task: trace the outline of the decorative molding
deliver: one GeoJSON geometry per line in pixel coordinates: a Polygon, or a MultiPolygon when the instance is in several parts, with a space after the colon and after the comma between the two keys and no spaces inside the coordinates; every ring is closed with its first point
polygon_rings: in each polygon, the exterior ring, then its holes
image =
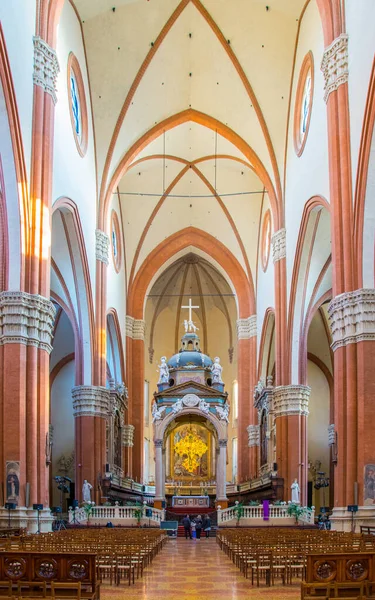
{"type": "Polygon", "coordinates": [[[341,294],[333,299],[330,304],[328,310],[331,322],[332,343],[331,346],[334,351],[343,346],[364,341],[371,341],[375,340],[375,289],[361,289],[354,291],[341,294]]]}
{"type": "Polygon", "coordinates": [[[227,448],[227,439],[219,439],[219,448],[227,448]]]}
{"type": "Polygon", "coordinates": [[[298,415],[304,416],[308,416],[309,412],[308,408],[311,389],[309,386],[301,385],[289,385],[285,386],[275,387],[273,391],[273,405],[275,417],[298,415]]]}
{"type": "Polygon", "coordinates": [[[50,353],[52,350],[52,338],[53,328],[56,311],[52,302],[48,299],[42,296],[19,291],[4,291],[0,293],[0,345],[4,345],[10,343],[23,344],[27,346],[35,346],[50,353]]]}
{"type": "Polygon", "coordinates": [[[342,34],[332,42],[324,51],[321,66],[321,70],[323,73],[325,82],[324,91],[324,100],[327,104],[330,93],[338,89],[340,85],[347,82],[349,74],[348,65],[348,34],[342,34]]]}
{"type": "Polygon", "coordinates": [[[126,336],[136,340],[143,340],[144,342],[145,336],[145,320],[137,320],[132,317],[127,315],[125,324],[126,332],[126,336]]]}
{"type": "Polygon", "coordinates": [[[57,103],[56,86],[57,77],[60,70],[58,61],[56,51],[49,46],[43,39],[38,36],[33,37],[34,49],[34,63],[33,80],[35,84],[43,88],[45,92],[50,94],[55,105],[57,103]]]}
{"type": "Polygon", "coordinates": [[[259,446],[260,444],[260,430],[259,425],[250,425],[247,427],[248,437],[248,446],[251,447],[259,446]]]}
{"type": "Polygon", "coordinates": [[[161,439],[156,439],[154,440],[155,448],[163,448],[163,440],[161,439]]]}
{"type": "Polygon", "coordinates": [[[273,262],[274,263],[286,257],[286,229],[280,229],[273,234],[272,238],[272,242],[273,262]]]}
{"type": "Polygon", "coordinates": [[[110,242],[109,237],[106,233],[98,229],[95,231],[96,237],[96,259],[108,265],[109,263],[109,246],[110,242]]]}
{"type": "Polygon", "coordinates": [[[335,428],[335,424],[332,424],[328,426],[328,445],[330,446],[334,446],[336,442],[335,428]]]}
{"type": "Polygon", "coordinates": [[[245,339],[249,339],[257,336],[257,318],[255,314],[247,318],[237,320],[237,340],[245,339]]]}
{"type": "Polygon", "coordinates": [[[130,425],[124,425],[122,428],[122,445],[125,447],[133,447],[134,443],[134,434],[135,428],[134,426],[129,424],[130,425]]]}
{"type": "Polygon", "coordinates": [[[187,394],[182,398],[182,403],[187,407],[193,407],[197,406],[200,402],[200,398],[195,394],[191,393],[187,394]]]}
{"type": "Polygon", "coordinates": [[[91,416],[105,418],[107,418],[110,407],[110,393],[108,389],[104,387],[98,386],[80,385],[82,386],[76,386],[72,388],[73,410],[74,417],[91,416]]]}

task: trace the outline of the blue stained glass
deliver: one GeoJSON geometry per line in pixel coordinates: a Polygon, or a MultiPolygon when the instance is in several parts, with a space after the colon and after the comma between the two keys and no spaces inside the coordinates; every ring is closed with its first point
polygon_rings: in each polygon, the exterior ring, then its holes
{"type": "Polygon", "coordinates": [[[81,115],[79,97],[77,88],[77,84],[73,73],[72,72],[70,77],[71,89],[71,93],[72,111],[73,113],[75,130],[78,137],[81,135],[81,115]]]}
{"type": "Polygon", "coordinates": [[[115,230],[113,228],[112,232],[112,236],[113,254],[116,259],[117,257],[117,239],[115,230]]]}

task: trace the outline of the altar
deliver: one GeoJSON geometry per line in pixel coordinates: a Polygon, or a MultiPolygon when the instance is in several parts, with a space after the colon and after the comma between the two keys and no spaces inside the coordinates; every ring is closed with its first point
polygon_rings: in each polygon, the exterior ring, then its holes
{"type": "Polygon", "coordinates": [[[209,508],[209,496],[196,496],[172,496],[172,507],[184,508],[185,507],[190,509],[193,508],[209,508]]]}

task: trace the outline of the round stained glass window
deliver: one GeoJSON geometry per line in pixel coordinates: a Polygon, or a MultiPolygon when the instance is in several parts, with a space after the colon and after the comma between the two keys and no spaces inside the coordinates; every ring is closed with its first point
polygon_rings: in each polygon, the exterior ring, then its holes
{"type": "Polygon", "coordinates": [[[81,156],[85,155],[87,148],[87,137],[88,133],[87,116],[87,110],[84,86],[81,72],[78,61],[72,52],[70,53],[68,61],[68,96],[70,113],[73,132],[78,152],[81,156]]]}
{"type": "Polygon", "coordinates": [[[271,214],[269,208],[265,214],[263,220],[261,238],[261,259],[262,271],[266,272],[269,260],[271,244],[271,214]]]}
{"type": "Polygon", "coordinates": [[[116,211],[112,211],[111,222],[111,238],[112,256],[114,265],[116,272],[119,272],[121,265],[121,256],[122,252],[120,236],[120,226],[116,211]]]}
{"type": "Polygon", "coordinates": [[[310,122],[312,109],[314,82],[313,57],[312,53],[310,51],[305,57],[301,69],[297,89],[295,106],[294,123],[294,140],[295,150],[298,156],[302,155],[305,145],[308,133],[310,122]]]}

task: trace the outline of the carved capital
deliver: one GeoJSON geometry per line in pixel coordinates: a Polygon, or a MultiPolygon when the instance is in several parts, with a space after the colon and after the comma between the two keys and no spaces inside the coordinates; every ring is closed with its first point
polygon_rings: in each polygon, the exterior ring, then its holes
{"type": "Polygon", "coordinates": [[[309,386],[301,385],[289,385],[287,386],[283,386],[275,387],[273,391],[273,405],[275,417],[297,415],[308,416],[309,412],[308,407],[311,389],[309,386]]]}
{"type": "Polygon", "coordinates": [[[108,417],[108,414],[110,406],[110,393],[108,389],[104,387],[96,386],[83,385],[81,386],[72,387],[73,411],[74,417],[91,416],[104,418],[108,417]]]}
{"type": "Polygon", "coordinates": [[[132,317],[127,315],[126,318],[126,336],[130,337],[136,340],[143,340],[144,342],[145,336],[145,320],[137,320],[132,317]]]}
{"type": "Polygon", "coordinates": [[[247,427],[248,437],[248,446],[250,447],[259,446],[260,442],[260,430],[259,425],[250,425],[247,427]]]}
{"type": "Polygon", "coordinates": [[[321,69],[323,73],[325,82],[324,91],[324,101],[327,103],[330,93],[336,90],[342,84],[348,81],[349,72],[348,67],[348,34],[342,34],[337,38],[325,49],[321,65],[321,69]]]}
{"type": "Polygon", "coordinates": [[[106,233],[102,231],[97,229],[95,232],[96,236],[96,259],[108,265],[109,263],[109,238],[106,233]]]}
{"type": "Polygon", "coordinates": [[[336,442],[335,425],[336,424],[332,424],[328,426],[328,445],[330,446],[334,446],[336,442]]]}
{"type": "Polygon", "coordinates": [[[34,346],[44,350],[50,353],[52,350],[52,335],[55,315],[56,311],[52,302],[43,296],[30,294],[18,291],[5,291],[0,293],[0,345],[11,343],[22,344],[29,346],[34,346]]]}
{"type": "Polygon", "coordinates": [[[156,439],[154,440],[155,448],[161,448],[162,450],[163,446],[163,440],[161,439],[156,439]]]}
{"type": "Polygon", "coordinates": [[[273,234],[272,239],[272,243],[273,261],[274,263],[286,257],[286,229],[280,229],[273,234]]]}
{"type": "Polygon", "coordinates": [[[244,339],[249,339],[257,336],[257,318],[255,314],[247,318],[237,320],[237,340],[244,339]]]}
{"type": "Polygon", "coordinates": [[[331,320],[332,346],[333,351],[348,344],[375,340],[375,289],[360,289],[355,291],[341,294],[333,299],[329,306],[328,311],[331,320]]]}
{"type": "Polygon", "coordinates": [[[122,445],[125,447],[133,447],[134,443],[134,433],[135,427],[132,425],[124,425],[122,428],[122,445]]]}
{"type": "Polygon", "coordinates": [[[43,88],[46,92],[50,94],[55,105],[57,101],[56,90],[56,83],[58,74],[60,70],[56,53],[45,41],[38,36],[33,37],[34,49],[34,65],[33,80],[35,84],[43,88]]]}
{"type": "Polygon", "coordinates": [[[227,440],[225,439],[220,439],[219,442],[219,448],[227,448],[227,440]]]}

